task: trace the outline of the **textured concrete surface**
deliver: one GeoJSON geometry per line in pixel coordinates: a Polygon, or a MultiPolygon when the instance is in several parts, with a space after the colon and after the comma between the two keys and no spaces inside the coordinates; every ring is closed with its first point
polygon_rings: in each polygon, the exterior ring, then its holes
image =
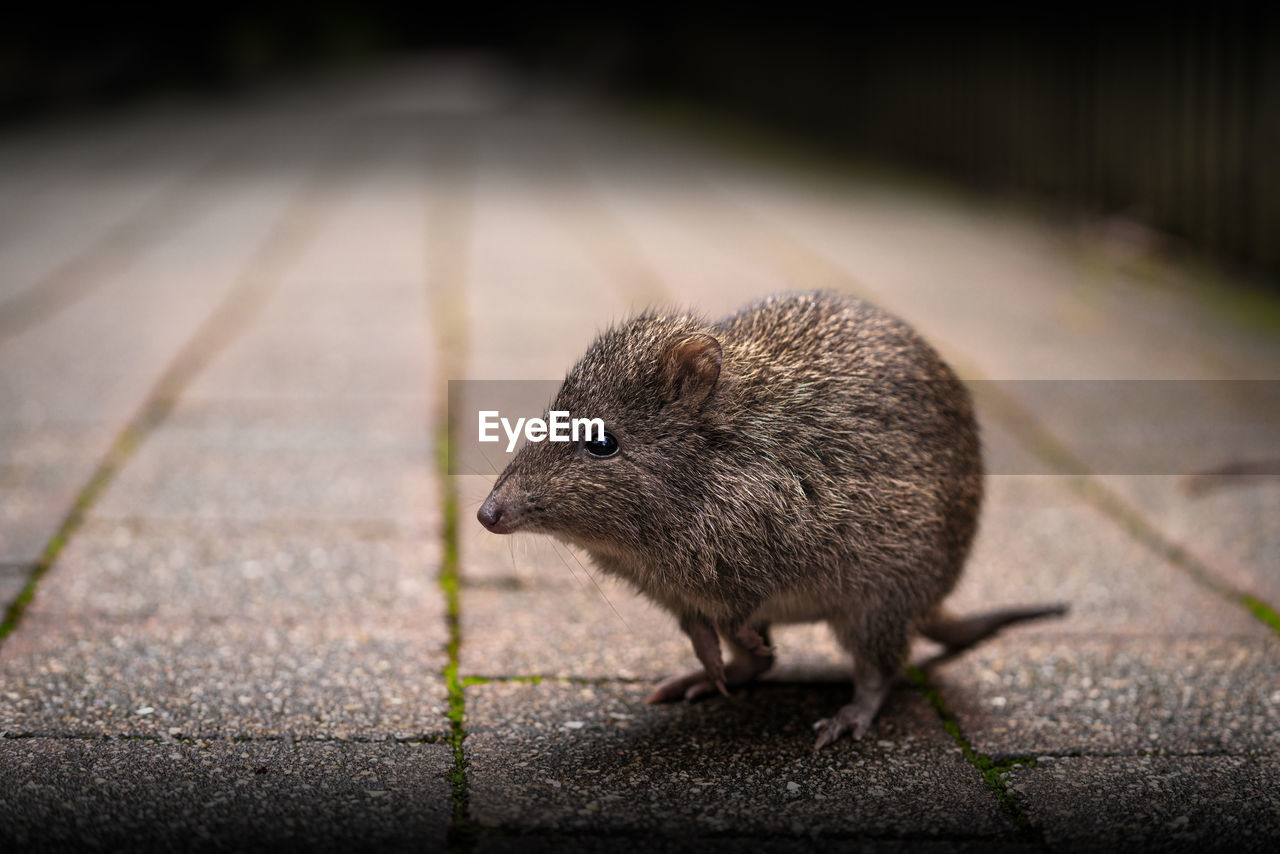
{"type": "Polygon", "coordinates": [[[1059,478],[1047,476],[996,476],[987,478],[987,495],[979,533],[965,574],[951,598],[957,611],[977,611],[1002,605],[1060,601],[1071,606],[1066,618],[1017,627],[1016,633],[1086,637],[1167,635],[1177,637],[1211,634],[1274,636],[1262,622],[1242,619],[1240,606],[1208,589],[1130,536],[1122,524],[1090,505],[1059,478]]]}
{"type": "Polygon", "coordinates": [[[1263,848],[1274,835],[1280,751],[1280,639],[1266,619],[1280,603],[1276,476],[1185,477],[1201,465],[1280,459],[1271,386],[1219,382],[1280,378],[1280,339],[1222,309],[1228,287],[1158,256],[1135,268],[1098,240],[995,201],[872,175],[799,169],[743,155],[731,143],[584,106],[480,60],[453,57],[276,88],[242,99],[137,108],[0,134],[0,560],[0,602],[10,622],[0,646],[0,845],[28,850],[312,847],[453,850],[869,851],[1263,848]],[[867,739],[813,754],[811,723],[849,700],[849,663],[822,626],[778,627],[779,666],[758,685],[692,705],[645,706],[653,681],[695,666],[672,618],[548,541],[488,535],[473,519],[503,455],[462,476],[441,474],[447,380],[558,379],[600,328],[644,306],[689,305],[716,317],[770,291],[817,286],[874,299],[918,326],[976,387],[991,474],[981,532],[953,605],[960,611],[1054,600],[1071,604],[1067,618],[1021,626],[967,654],[942,661],[922,642],[867,739]],[[1091,465],[1096,477],[1061,477],[1066,457],[1091,465]],[[34,576],[35,598],[9,608],[34,576]]]}
{"type": "Polygon", "coordinates": [[[812,721],[844,701],[844,691],[764,685],[726,701],[645,708],[643,686],[492,683],[474,688],[468,707],[468,752],[472,815],[483,824],[545,832],[616,831],[671,837],[735,835],[819,838],[855,832],[871,837],[991,836],[1014,829],[919,694],[897,693],[864,743],[836,753],[816,754],[809,750],[812,721]]]}
{"type": "Polygon", "coordinates": [[[6,603],[11,601],[17,597],[25,585],[31,569],[30,565],[26,563],[9,563],[0,565],[0,595],[6,603]]]}
{"type": "Polygon", "coordinates": [[[83,527],[58,559],[68,571],[49,574],[40,584],[42,595],[31,613],[137,619],[160,615],[167,618],[210,621],[243,618],[310,620],[320,617],[351,623],[392,618],[409,623],[416,620],[442,634],[443,608],[433,571],[439,560],[439,539],[398,539],[389,524],[317,525],[311,522],[289,525],[270,520],[234,524],[220,520],[169,522],[152,518],[144,521],[96,519],[83,527]]]}
{"type": "Polygon", "coordinates": [[[1109,639],[1071,638],[999,639],[940,668],[936,681],[976,750],[995,756],[1057,754],[1220,753],[1274,754],[1280,746],[1280,654],[1274,639],[1215,636],[1172,639],[1121,636],[1109,639]]]}
{"type": "Polygon", "coordinates": [[[0,464],[0,564],[33,564],[48,542],[49,534],[61,521],[82,487],[86,469],[90,471],[112,438],[99,429],[63,426],[56,427],[0,422],[0,446],[5,447],[5,459],[0,464]]]}
{"type": "Polygon", "coordinates": [[[586,852],[614,852],[620,850],[640,850],[675,854],[679,852],[732,852],[765,850],[782,854],[809,852],[820,846],[822,851],[856,854],[904,854],[911,851],[929,854],[949,852],[999,852],[1003,854],[1025,854],[1042,848],[1024,843],[996,841],[991,839],[965,840],[890,839],[855,836],[845,838],[825,837],[817,840],[807,837],[765,837],[728,834],[723,836],[657,837],[650,834],[630,836],[617,832],[604,835],[564,834],[504,836],[498,835],[481,837],[476,846],[478,852],[548,852],[568,850],[586,852]]]}
{"type": "Polygon", "coordinates": [[[304,736],[369,739],[438,736],[445,732],[447,701],[439,675],[444,666],[438,624],[329,625],[325,622],[265,617],[205,621],[150,619],[127,620],[30,615],[27,631],[6,642],[0,710],[0,729],[9,734],[214,735],[225,737],[304,736]]]}
{"type": "Polygon", "coordinates": [[[25,738],[0,741],[0,758],[7,775],[6,797],[0,800],[0,840],[10,850],[39,851],[94,850],[222,850],[255,851],[443,850],[451,819],[448,773],[453,763],[448,745],[200,741],[161,743],[139,741],[25,738]]]}
{"type": "Polygon", "coordinates": [[[1146,520],[1183,549],[1215,578],[1274,603],[1280,600],[1280,575],[1273,558],[1280,550],[1280,531],[1266,520],[1280,518],[1280,475],[1266,477],[1108,477],[1106,483],[1140,511],[1146,520]],[[1205,519],[1215,520],[1213,525],[1205,525],[1205,519]]]}
{"type": "Polygon", "coordinates": [[[1073,757],[1045,759],[1032,768],[1012,771],[1009,788],[1044,832],[1049,847],[1085,851],[1107,851],[1129,846],[1144,850],[1206,850],[1271,851],[1280,828],[1280,797],[1274,784],[1277,769],[1274,757],[1217,756],[1176,758],[1156,757],[1073,757]]]}

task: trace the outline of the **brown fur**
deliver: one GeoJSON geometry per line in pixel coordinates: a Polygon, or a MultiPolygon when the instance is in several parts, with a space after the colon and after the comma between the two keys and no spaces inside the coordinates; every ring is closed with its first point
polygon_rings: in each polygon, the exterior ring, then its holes
{"type": "MultiPolygon", "coordinates": [[[[936,610],[960,575],[976,530],[984,482],[979,440],[969,393],[933,349],[902,321],[863,301],[820,294],[772,296],[714,324],[689,314],[644,314],[602,333],[568,374],[552,408],[603,420],[621,449],[603,460],[570,443],[528,443],[503,472],[478,516],[490,530],[546,532],[586,550],[603,570],[624,579],[677,616],[705,669],[659,686],[654,701],[691,697],[746,681],[772,665],[766,632],[770,623],[825,620],[855,659],[856,699],[832,719],[820,722],[819,747],[846,732],[861,737],[903,661],[912,632],[924,628],[975,641],[936,610]],[[717,632],[735,653],[727,667],[721,663],[717,632]]],[[[984,635],[1013,620],[1041,614],[1039,610],[989,619],[984,635]]]]}

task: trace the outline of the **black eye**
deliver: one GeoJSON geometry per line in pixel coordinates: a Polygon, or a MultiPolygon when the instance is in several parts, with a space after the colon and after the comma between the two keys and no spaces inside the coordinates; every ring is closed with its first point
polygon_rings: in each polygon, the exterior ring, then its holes
{"type": "Polygon", "coordinates": [[[596,457],[605,458],[613,456],[618,452],[619,448],[618,442],[614,436],[606,431],[601,441],[586,441],[584,447],[588,453],[596,457]]]}

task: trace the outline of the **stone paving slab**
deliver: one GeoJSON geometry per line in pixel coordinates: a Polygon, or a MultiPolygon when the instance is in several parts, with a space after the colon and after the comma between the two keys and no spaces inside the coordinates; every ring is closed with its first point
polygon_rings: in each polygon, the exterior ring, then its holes
{"type": "Polygon", "coordinates": [[[174,742],[25,738],[0,740],[0,777],[5,780],[6,797],[0,798],[0,847],[13,851],[121,850],[144,851],[269,851],[292,850],[343,851],[370,849],[393,851],[444,850],[452,815],[450,788],[446,776],[453,766],[452,752],[446,744],[235,742],[174,742]]]}
{"type": "Polygon", "coordinates": [[[398,523],[405,535],[428,532],[426,511],[438,500],[429,461],[423,460],[415,465],[357,452],[310,453],[297,450],[269,450],[185,451],[146,443],[94,508],[97,518],[218,519],[250,521],[267,519],[348,522],[384,519],[398,523]]]}
{"type": "Polygon", "coordinates": [[[238,618],[207,620],[155,617],[128,620],[79,617],[73,624],[60,614],[27,613],[22,630],[6,640],[0,665],[0,730],[16,734],[262,737],[275,736],[343,738],[416,738],[447,733],[442,621],[426,616],[412,622],[368,617],[360,622],[281,619],[269,622],[238,618]]]}
{"type": "Polygon", "coordinates": [[[1182,639],[1127,637],[1104,638],[1024,637],[995,640],[936,669],[932,679],[976,751],[994,756],[1038,756],[1043,754],[1246,753],[1274,754],[1280,750],[1280,648],[1272,638],[1205,636],[1182,639]]]}
{"type": "Polygon", "coordinates": [[[496,535],[484,529],[476,519],[476,512],[491,489],[495,479],[494,475],[455,475],[450,478],[458,495],[459,510],[458,539],[461,579],[479,586],[506,586],[552,588],[576,587],[589,584],[574,557],[588,566],[585,556],[570,551],[551,537],[534,534],[496,535]]]}
{"type": "MultiPolygon", "coordinates": [[[[48,252],[65,267],[51,279],[24,283],[24,288],[39,287],[49,304],[30,319],[25,330],[15,332],[18,340],[34,335],[58,345],[48,356],[73,360],[88,348],[99,354],[111,353],[118,358],[79,362],[81,368],[114,371],[134,365],[128,357],[138,349],[175,339],[181,342],[190,332],[186,312],[201,319],[244,267],[315,157],[315,141],[297,145],[285,142],[286,150],[269,173],[252,169],[243,163],[209,172],[182,197],[173,199],[172,210],[157,211],[151,220],[139,222],[124,239],[80,258],[65,245],[48,252]],[[88,338],[68,333],[73,325],[99,324],[88,338]]],[[[16,348],[20,353],[39,346],[39,341],[26,341],[16,348]]],[[[267,141],[263,147],[271,151],[280,141],[267,141]]],[[[63,374],[64,382],[77,374],[63,374]]]]}
{"type": "Polygon", "coordinates": [[[424,195],[418,183],[422,177],[415,150],[401,143],[365,154],[380,159],[351,164],[349,181],[315,234],[251,324],[191,386],[192,396],[426,394],[423,377],[431,375],[435,352],[427,306],[424,255],[422,251],[424,195]]]}
{"type": "Polygon", "coordinates": [[[257,452],[292,450],[318,454],[357,453],[382,459],[422,465],[433,452],[434,404],[421,395],[403,396],[371,395],[354,400],[342,396],[273,394],[224,398],[184,397],[167,416],[162,429],[151,434],[147,442],[170,451],[219,452],[242,450],[257,452]]]}
{"type": "MultiPolygon", "coordinates": [[[[421,395],[346,397],[304,394],[299,396],[269,395],[184,401],[177,404],[159,428],[152,431],[129,463],[143,470],[135,474],[126,469],[115,482],[125,494],[105,497],[97,512],[114,517],[126,513],[130,502],[139,501],[138,513],[149,501],[167,506],[157,516],[180,512],[170,502],[182,504],[211,498],[198,492],[252,488],[258,479],[309,478],[308,466],[348,469],[348,480],[359,480],[365,471],[382,493],[367,500],[365,516],[426,522],[438,515],[432,423],[435,417],[432,404],[421,395]],[[191,470],[202,474],[177,483],[166,483],[165,469],[186,459],[191,470]],[[398,479],[403,482],[400,490],[387,487],[398,479]]],[[[336,485],[320,482],[309,495],[302,495],[303,484],[294,485],[294,502],[342,505],[336,485]],[[333,485],[335,494],[326,496],[323,489],[333,485]]],[[[230,500],[223,503],[224,513],[243,516],[248,512],[230,500]]]]}
{"type": "MultiPolygon", "coordinates": [[[[71,425],[55,423],[25,423],[17,420],[0,424],[0,489],[18,495],[66,494],[65,490],[72,488],[78,490],[84,483],[76,483],[76,475],[83,474],[87,465],[98,462],[92,454],[115,439],[109,427],[97,425],[71,425]]],[[[69,506],[73,491],[62,503],[64,507],[69,506]]]]}
{"type": "Polygon", "coordinates": [[[663,303],[697,310],[713,318],[721,317],[766,294],[800,286],[771,265],[757,263],[747,246],[733,244],[732,240],[711,239],[732,215],[708,184],[705,174],[681,160],[664,162],[663,170],[650,164],[643,172],[631,173],[611,167],[607,162],[588,163],[584,169],[622,229],[633,238],[633,245],[668,292],[663,303]]]}
{"type": "Polygon", "coordinates": [[[10,602],[16,598],[26,585],[31,568],[27,563],[2,563],[0,567],[0,607],[7,608],[10,602]]]}
{"type": "MultiPolygon", "coordinates": [[[[463,642],[459,656],[460,673],[470,675],[501,676],[547,676],[565,678],[640,680],[648,684],[700,668],[687,637],[680,631],[674,617],[616,583],[601,578],[599,591],[589,581],[575,587],[521,588],[515,586],[463,587],[460,606],[463,642]]],[[[771,633],[780,660],[768,679],[801,680],[808,678],[850,680],[850,661],[823,625],[780,626],[771,633]]]]}
{"type": "Polygon", "coordinates": [[[1197,477],[1192,474],[1234,464],[1273,466],[1280,448],[1278,384],[1260,386],[1226,382],[1200,383],[1181,389],[1166,383],[1144,391],[1142,387],[1116,391],[1090,391],[1098,383],[1080,383],[1087,388],[1074,395],[1047,392],[1043,384],[1014,384],[1013,391],[1028,398],[1022,402],[1073,454],[1100,474],[1101,483],[1124,502],[1158,536],[1187,550],[1212,578],[1269,602],[1274,607],[1280,600],[1280,574],[1274,570],[1280,545],[1274,526],[1256,524],[1259,519],[1275,518],[1280,505],[1280,476],[1197,477]],[[1131,405],[1142,410],[1138,416],[1124,414],[1122,397],[1132,398],[1131,405]],[[1161,422],[1153,410],[1162,406],[1177,409],[1161,422]]]}
{"type": "Polygon", "coordinates": [[[782,686],[759,686],[741,698],[646,708],[640,686],[559,684],[490,684],[468,690],[466,746],[472,817],[480,824],[543,831],[647,831],[661,836],[732,834],[818,836],[857,827],[862,834],[990,836],[1011,830],[1011,824],[919,694],[895,693],[866,741],[831,753],[812,753],[812,722],[844,695],[844,688],[822,697],[782,686]]]}
{"type": "Polygon", "coordinates": [[[36,328],[0,344],[6,370],[0,374],[0,418],[21,420],[30,425],[82,426],[121,425],[134,414],[162,372],[218,300],[233,271],[219,265],[213,270],[166,270],[154,277],[134,272],[128,294],[121,288],[107,288],[91,293],[36,328]],[[158,293],[162,282],[169,294],[158,293]],[[175,280],[186,286],[174,287],[175,280]]]}
{"type": "Polygon", "coordinates": [[[461,595],[461,629],[464,640],[459,652],[460,673],[483,675],[533,675],[559,677],[640,679],[654,680],[698,667],[688,641],[670,616],[617,585],[601,581],[608,603],[593,586],[532,590],[463,588],[461,595]]]}
{"type": "Polygon", "coordinates": [[[843,687],[817,698],[812,691],[762,685],[732,699],[649,707],[641,703],[647,687],[610,684],[542,684],[494,683],[468,688],[466,750],[472,819],[485,827],[516,828],[526,832],[642,833],[660,838],[727,835],[819,837],[856,831],[867,836],[938,836],[985,837],[1011,833],[1015,828],[918,693],[895,692],[865,741],[818,754],[813,753],[811,722],[845,701],[843,687]]]}
{"type": "MultiPolygon", "coordinates": [[[[209,162],[225,150],[224,140],[187,149],[179,163],[152,163],[145,169],[82,175],[75,187],[46,187],[25,196],[17,188],[5,194],[6,201],[20,205],[21,211],[0,211],[0,291],[0,300],[12,298],[38,283],[50,282],[69,273],[67,262],[77,258],[80,270],[111,269],[129,252],[131,237],[139,231],[174,226],[197,211],[200,194],[202,171],[207,174],[209,162]],[[168,207],[169,222],[162,217],[168,207]],[[182,199],[189,204],[173,204],[182,199]]],[[[57,179],[46,176],[47,183],[57,179]]]]}
{"type": "Polygon", "coordinates": [[[1025,808],[1031,820],[1041,829],[1051,850],[1110,851],[1121,849],[1176,851],[1232,850],[1240,852],[1271,851],[1280,832],[1280,765],[1274,757],[1231,757],[1071,757],[1042,760],[1033,768],[1015,769],[1010,776],[1010,792],[1025,808]]]}
{"type": "Polygon", "coordinates": [[[1280,519],[1280,475],[1261,478],[1239,476],[1222,478],[1148,477],[1105,477],[1105,485],[1127,500],[1169,541],[1185,548],[1216,577],[1241,590],[1258,596],[1274,608],[1280,608],[1280,528],[1269,520],[1280,519]]]}
{"type": "MultiPolygon", "coordinates": [[[[254,327],[285,333],[327,333],[334,336],[334,343],[364,334],[366,347],[376,350],[383,343],[372,335],[382,330],[398,337],[414,330],[429,338],[433,319],[428,304],[431,289],[426,285],[421,248],[423,224],[419,219],[425,200],[416,192],[409,204],[387,205],[394,215],[416,229],[390,229],[385,221],[346,224],[347,229],[361,233],[375,231],[373,245],[356,254],[347,246],[345,255],[305,255],[256,317],[254,327]],[[403,257],[408,249],[412,257],[403,257]]],[[[325,232],[317,239],[341,246],[350,242],[348,236],[325,232]]],[[[427,347],[423,368],[438,355],[433,347],[427,347]]],[[[411,172],[400,177],[403,183],[415,177],[411,172]]],[[[192,393],[200,392],[196,383],[192,393]]]]}
{"type": "Polygon", "coordinates": [[[241,618],[256,620],[267,626],[290,621],[340,620],[343,624],[373,626],[384,620],[435,625],[443,623],[444,605],[437,579],[440,551],[438,538],[403,540],[386,538],[384,530],[310,525],[290,528],[268,524],[216,523],[202,526],[180,521],[172,525],[94,520],[84,526],[60,555],[57,566],[42,578],[35,608],[39,613],[62,616],[70,622],[85,617],[127,621],[159,615],[167,619],[218,620],[241,618]]]}
{"type": "Polygon", "coordinates": [[[980,396],[981,386],[970,385],[975,395],[974,400],[985,469],[988,478],[1010,475],[1019,476],[1055,475],[1060,473],[1051,462],[1029,450],[1027,446],[980,396]]]}
{"type": "MultiPolygon", "coordinates": [[[[1214,378],[1214,368],[1180,338],[1147,326],[1141,319],[1143,300],[1130,300],[1125,312],[1097,303],[1088,296],[1111,277],[1110,271],[1085,265],[1076,252],[1047,229],[1012,210],[885,185],[877,189],[873,182],[817,191],[799,181],[768,182],[751,176],[725,178],[717,184],[729,197],[790,234],[801,235],[808,245],[847,271],[881,301],[920,327],[945,350],[965,355],[988,378],[1214,378]]],[[[1191,322],[1199,312],[1184,315],[1191,322]]]]}
{"type": "Polygon", "coordinates": [[[171,235],[141,234],[139,254],[125,275],[112,276],[24,332],[0,343],[0,457],[0,541],[4,559],[30,560],[40,553],[127,420],[133,417],[161,373],[223,295],[294,183],[296,164],[255,181],[229,180],[226,186],[212,188],[201,201],[202,211],[171,235]]]}
{"type": "Polygon", "coordinates": [[[444,601],[436,583],[437,540],[389,540],[381,529],[293,527],[265,524],[165,524],[97,521],[86,524],[43,580],[18,633],[9,638],[0,654],[0,728],[15,732],[157,734],[170,732],[260,736],[284,733],[349,737],[414,736],[446,732],[444,601]]]}
{"type": "Polygon", "coordinates": [[[471,205],[471,228],[465,301],[468,313],[466,373],[454,379],[552,379],[561,378],[594,337],[611,320],[626,317],[631,294],[622,290],[556,222],[554,207],[549,208],[525,178],[506,172],[486,159],[479,162],[485,169],[476,176],[471,205]]]}
{"type": "Polygon", "coordinates": [[[1013,399],[1090,471],[1102,475],[1177,475],[1217,469],[1228,463],[1271,459],[1280,449],[1280,381],[1265,382],[1215,380],[1177,380],[1114,381],[1106,380],[987,382],[976,384],[979,397],[989,389],[1013,399]]]}
{"type": "Polygon", "coordinates": [[[42,553],[115,438],[111,427],[101,424],[74,424],[9,421],[0,416],[0,563],[34,563],[42,553]]]}
{"type": "Polygon", "coordinates": [[[1163,635],[1178,637],[1219,634],[1267,637],[1272,632],[1238,605],[1211,591],[1131,537],[1122,527],[1083,500],[1063,478],[1051,476],[996,476],[986,478],[987,496],[978,534],[966,571],[949,602],[960,614],[1017,604],[1064,602],[1072,609],[1065,618],[1040,621],[1013,630],[1021,634],[1090,636],[1163,635]]]}
{"type": "Polygon", "coordinates": [[[1096,306],[1098,311],[1118,317],[1149,335],[1171,341],[1192,353],[1215,378],[1275,380],[1280,374],[1280,351],[1273,326],[1257,320],[1255,306],[1232,305],[1241,295],[1232,287],[1226,290],[1217,274],[1183,267],[1176,258],[1148,258],[1147,269],[1137,269],[1106,255],[1105,248],[1085,236],[1077,242],[1067,241],[1067,247],[1079,260],[1079,266],[1087,272],[1075,292],[1096,306]]]}
{"type": "MultiPolygon", "coordinates": [[[[17,491],[0,490],[0,560],[7,565],[30,565],[36,562],[47,544],[51,534],[58,526],[66,514],[67,504],[53,496],[32,495],[17,491]]],[[[73,499],[75,491],[68,487],[66,491],[73,499]]]]}
{"type": "Polygon", "coordinates": [[[774,854],[805,854],[820,846],[822,851],[840,854],[958,854],[964,852],[997,852],[1001,854],[1026,854],[1044,849],[1030,843],[991,839],[972,840],[890,839],[852,835],[846,838],[828,836],[817,839],[800,835],[784,837],[738,836],[731,833],[723,836],[657,837],[647,833],[626,834],[616,832],[607,834],[577,834],[571,835],[531,834],[480,836],[475,849],[482,854],[502,854],[506,852],[573,852],[577,854],[615,854],[620,851],[642,851],[660,854],[681,854],[685,852],[704,852],[730,854],[745,851],[759,851],[774,854]]]}
{"type": "Polygon", "coordinates": [[[420,330],[371,327],[352,327],[341,331],[256,329],[241,336],[196,384],[196,394],[225,397],[296,396],[338,397],[407,396],[423,393],[423,374],[431,368],[427,343],[420,330]]]}

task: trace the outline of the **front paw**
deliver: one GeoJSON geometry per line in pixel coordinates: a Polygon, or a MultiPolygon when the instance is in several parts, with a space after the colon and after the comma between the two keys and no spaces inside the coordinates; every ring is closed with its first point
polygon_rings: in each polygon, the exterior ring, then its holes
{"type": "Polygon", "coordinates": [[[682,700],[691,701],[718,691],[725,696],[729,696],[727,686],[723,675],[713,679],[705,669],[667,680],[661,683],[645,701],[650,704],[655,704],[682,700]]]}

